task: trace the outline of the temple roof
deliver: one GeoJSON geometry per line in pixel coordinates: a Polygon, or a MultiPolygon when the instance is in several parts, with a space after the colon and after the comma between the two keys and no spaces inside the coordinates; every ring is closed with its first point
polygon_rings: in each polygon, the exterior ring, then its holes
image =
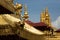
{"type": "Polygon", "coordinates": [[[0,5],[12,12],[14,13],[15,9],[13,5],[13,3],[9,3],[8,1],[4,0],[0,0],[0,5]]]}
{"type": "Polygon", "coordinates": [[[25,22],[32,26],[34,25],[34,23],[28,20],[26,21],[25,22]]]}
{"type": "Polygon", "coordinates": [[[1,14],[0,16],[0,25],[5,25],[9,23],[7,22],[6,22],[2,16],[1,14]]]}
{"type": "Polygon", "coordinates": [[[0,35],[3,35],[14,34],[11,29],[11,25],[3,18],[3,15],[0,15],[0,35]],[[9,32],[9,33],[8,34],[8,32],[9,32]]]}
{"type": "Polygon", "coordinates": [[[34,23],[34,26],[48,26],[46,24],[42,22],[37,22],[39,23],[34,23]]]}
{"type": "Polygon", "coordinates": [[[54,32],[60,32],[60,29],[58,29],[54,32]]]}
{"type": "Polygon", "coordinates": [[[25,21],[32,26],[36,26],[34,27],[41,26],[47,26],[45,23],[41,22],[35,23],[28,20],[29,21],[25,21]]]}

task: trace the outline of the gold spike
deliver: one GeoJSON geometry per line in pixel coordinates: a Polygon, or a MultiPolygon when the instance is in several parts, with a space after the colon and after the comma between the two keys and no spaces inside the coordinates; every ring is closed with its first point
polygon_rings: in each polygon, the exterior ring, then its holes
{"type": "Polygon", "coordinates": [[[44,11],[43,11],[40,16],[40,21],[43,22],[44,22],[45,19],[45,15],[44,11]]]}
{"type": "Polygon", "coordinates": [[[45,12],[45,17],[46,15],[45,21],[46,19],[45,23],[49,26],[51,26],[50,15],[49,17],[48,7],[46,7],[45,12]]]}
{"type": "Polygon", "coordinates": [[[46,7],[45,12],[48,12],[48,7],[46,7]]]}
{"type": "Polygon", "coordinates": [[[27,7],[28,6],[24,5],[24,14],[28,14],[27,7]]]}
{"type": "Polygon", "coordinates": [[[28,6],[24,5],[24,14],[23,18],[28,20],[29,16],[28,14],[27,7],[28,6]]]}

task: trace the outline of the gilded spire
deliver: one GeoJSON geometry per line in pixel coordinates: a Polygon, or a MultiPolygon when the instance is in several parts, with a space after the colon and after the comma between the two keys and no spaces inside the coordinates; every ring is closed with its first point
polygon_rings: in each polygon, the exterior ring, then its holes
{"type": "Polygon", "coordinates": [[[45,11],[42,12],[40,16],[40,21],[43,22],[49,26],[51,26],[50,16],[49,15],[48,8],[46,7],[45,11]]]}
{"type": "Polygon", "coordinates": [[[45,10],[45,15],[48,16],[49,16],[48,7],[46,7],[45,10]]]}
{"type": "Polygon", "coordinates": [[[23,18],[26,20],[28,20],[29,16],[28,14],[27,7],[28,6],[24,5],[24,14],[23,18]]]}
{"type": "Polygon", "coordinates": [[[45,12],[45,17],[46,15],[45,22],[48,26],[51,26],[51,21],[50,16],[48,11],[48,7],[46,7],[45,12]]]}
{"type": "Polygon", "coordinates": [[[45,18],[45,13],[43,12],[45,11],[41,12],[40,17],[40,21],[43,22],[44,22],[45,18]]]}
{"type": "Polygon", "coordinates": [[[24,11],[25,13],[24,14],[28,14],[27,8],[26,4],[25,6],[24,4],[24,11]],[[26,12],[27,12],[27,13],[26,13],[26,12]]]}

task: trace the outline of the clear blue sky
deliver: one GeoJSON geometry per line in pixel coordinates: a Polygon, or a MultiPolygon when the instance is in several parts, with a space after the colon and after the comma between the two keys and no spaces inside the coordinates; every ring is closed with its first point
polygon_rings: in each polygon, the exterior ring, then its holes
{"type": "MultiPolygon", "coordinates": [[[[40,14],[47,6],[51,17],[51,21],[55,21],[58,17],[59,15],[60,17],[60,0],[16,0],[13,2],[17,3],[16,2],[23,4],[26,4],[28,8],[29,17],[31,17],[29,19],[34,22],[39,22],[40,20],[40,14]]],[[[23,15],[24,10],[22,13],[23,15]]]]}

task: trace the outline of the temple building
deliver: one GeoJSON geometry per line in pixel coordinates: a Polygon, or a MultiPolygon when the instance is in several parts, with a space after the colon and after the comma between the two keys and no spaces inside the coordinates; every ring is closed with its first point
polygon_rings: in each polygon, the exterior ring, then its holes
{"type": "Polygon", "coordinates": [[[28,17],[29,19],[28,9],[27,11],[27,7],[28,6],[24,5],[24,13],[23,17],[21,13],[22,11],[22,4],[15,3],[17,4],[15,5],[13,4],[13,0],[0,0],[0,40],[2,37],[3,40],[7,39],[5,40],[10,40],[8,39],[13,40],[45,40],[45,36],[46,38],[45,34],[47,34],[43,32],[46,31],[48,32],[48,29],[50,32],[51,25],[50,14],[49,16],[48,8],[44,9],[46,10],[42,12],[40,16],[40,22],[35,23],[31,21],[29,21],[28,17]],[[21,19],[22,17],[22,21],[21,19]]]}
{"type": "Polygon", "coordinates": [[[43,11],[40,15],[40,22],[36,23],[32,22],[28,20],[26,22],[30,25],[36,28],[37,29],[42,31],[49,30],[52,28],[53,28],[51,24],[50,16],[48,10],[48,8],[46,8],[45,11],[43,11]]]}
{"type": "MultiPolygon", "coordinates": [[[[11,25],[10,24],[5,18],[7,16],[4,17],[3,15],[7,14],[6,15],[8,14],[11,15],[11,14],[14,15],[15,15],[15,14],[16,8],[13,6],[16,6],[11,4],[13,4],[13,0],[0,0],[0,35],[6,35],[14,33],[11,31],[13,30],[10,30],[11,25]]],[[[20,8],[21,10],[21,6],[19,6],[20,8]]],[[[12,19],[11,17],[10,19],[12,19]]],[[[16,17],[17,16],[15,16],[15,17],[16,17]]]]}
{"type": "Polygon", "coordinates": [[[46,8],[45,11],[43,11],[40,15],[40,21],[43,22],[49,26],[51,26],[51,21],[50,16],[48,10],[48,8],[46,8]]]}
{"type": "MultiPolygon", "coordinates": [[[[13,0],[0,0],[0,40],[27,40],[15,34],[12,28],[12,25],[9,24],[12,24],[8,22],[8,20],[7,18],[7,21],[5,17],[6,17],[8,15],[12,16],[11,17],[11,18],[8,18],[11,19],[12,19],[12,17],[15,18],[16,17],[15,15],[17,11],[18,13],[19,14],[18,10],[19,11],[21,12],[22,6],[21,4],[14,5],[13,2],[13,0]],[[4,18],[4,16],[2,15],[6,15],[4,18]],[[15,16],[15,17],[14,17],[13,16],[15,16]]],[[[15,20],[16,20],[17,19],[15,19],[15,20]]]]}
{"type": "Polygon", "coordinates": [[[9,13],[10,14],[15,12],[15,9],[13,5],[12,6],[13,2],[12,3],[13,0],[0,0],[0,14],[8,14],[9,13]],[[8,2],[10,1],[10,3],[8,2]]]}

